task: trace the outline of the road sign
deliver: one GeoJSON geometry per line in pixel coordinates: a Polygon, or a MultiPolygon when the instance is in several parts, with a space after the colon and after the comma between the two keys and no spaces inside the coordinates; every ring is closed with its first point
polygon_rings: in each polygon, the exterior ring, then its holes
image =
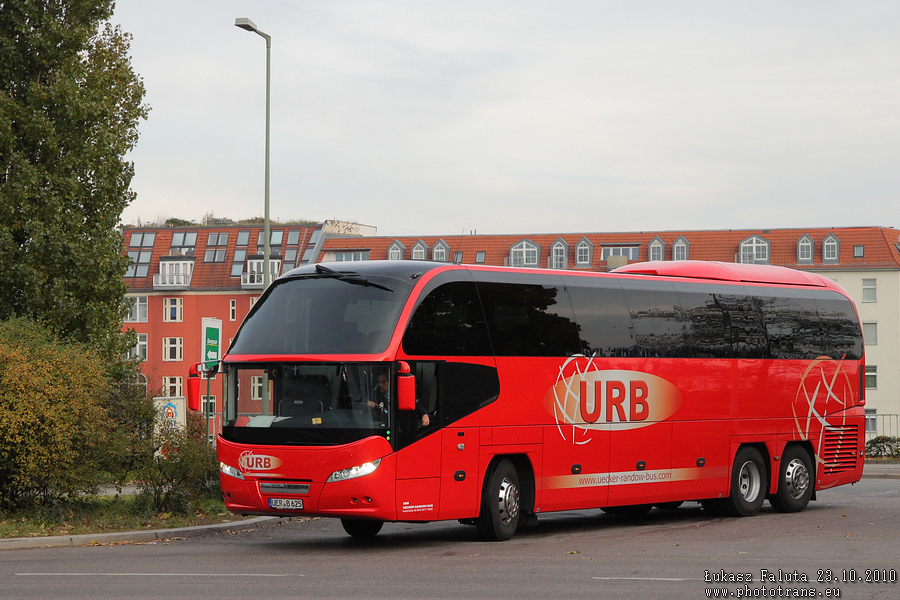
{"type": "Polygon", "coordinates": [[[221,340],[222,324],[221,320],[213,318],[202,318],[203,352],[201,360],[205,365],[206,370],[212,367],[221,360],[221,340]]]}

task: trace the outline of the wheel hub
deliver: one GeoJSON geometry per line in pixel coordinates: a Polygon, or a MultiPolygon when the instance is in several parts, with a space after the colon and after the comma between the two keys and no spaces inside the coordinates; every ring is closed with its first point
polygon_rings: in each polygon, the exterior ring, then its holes
{"type": "Polygon", "coordinates": [[[504,526],[517,517],[519,510],[519,495],[518,488],[510,478],[506,477],[502,481],[499,488],[498,500],[499,516],[504,526]]]}
{"type": "Polygon", "coordinates": [[[795,458],[788,463],[785,469],[785,479],[784,483],[787,494],[792,498],[796,500],[801,498],[806,492],[810,484],[810,474],[803,461],[798,458],[795,458]]]}

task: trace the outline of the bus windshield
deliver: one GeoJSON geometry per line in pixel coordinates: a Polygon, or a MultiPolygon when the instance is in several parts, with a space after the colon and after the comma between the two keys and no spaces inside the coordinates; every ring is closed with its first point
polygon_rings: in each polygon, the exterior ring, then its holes
{"type": "Polygon", "coordinates": [[[390,363],[306,363],[273,362],[269,363],[233,363],[225,365],[225,395],[223,436],[234,441],[250,443],[322,445],[348,443],[373,435],[389,437],[391,421],[391,382],[390,363]]]}
{"type": "Polygon", "coordinates": [[[389,343],[401,311],[412,288],[411,284],[398,278],[370,275],[364,278],[348,273],[339,273],[325,268],[315,273],[299,275],[280,279],[274,283],[264,298],[248,316],[229,349],[229,355],[273,355],[370,354],[383,352],[389,343]]]}

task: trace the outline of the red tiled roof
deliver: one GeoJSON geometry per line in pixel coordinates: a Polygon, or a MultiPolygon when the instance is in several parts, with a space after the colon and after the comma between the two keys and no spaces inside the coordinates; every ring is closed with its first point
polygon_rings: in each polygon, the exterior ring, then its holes
{"type": "MultiPolygon", "coordinates": [[[[153,275],[160,273],[160,259],[166,257],[176,260],[181,257],[169,257],[173,237],[176,232],[194,232],[198,234],[192,257],[186,256],[182,258],[186,261],[193,260],[193,272],[190,289],[208,291],[241,289],[241,277],[230,277],[239,231],[250,231],[248,245],[240,247],[246,249],[248,257],[257,255],[257,240],[263,230],[262,226],[190,226],[188,227],[127,227],[123,230],[125,252],[136,249],[130,247],[131,238],[135,233],[152,232],[156,233],[147,277],[126,277],[125,281],[129,291],[153,290],[153,275]],[[228,239],[224,262],[204,262],[206,249],[220,249],[224,246],[208,246],[209,238],[211,233],[228,233],[228,239]]],[[[311,234],[319,226],[302,226],[272,225],[271,230],[283,230],[282,245],[273,247],[272,256],[284,256],[288,248],[297,249],[298,261],[308,246],[311,234]],[[290,230],[300,230],[299,244],[287,245],[288,235],[290,230]],[[280,250],[280,255],[276,254],[275,250],[280,250]]]]}
{"type": "Polygon", "coordinates": [[[414,245],[421,240],[431,249],[441,239],[450,247],[450,257],[461,250],[464,264],[475,264],[476,252],[485,251],[485,264],[502,265],[509,256],[511,247],[524,240],[529,240],[540,247],[539,266],[547,266],[551,248],[558,239],[569,245],[568,268],[575,269],[575,250],[581,239],[587,239],[594,247],[591,269],[606,269],[606,262],[601,259],[600,249],[607,246],[637,246],[639,250],[639,262],[649,260],[649,244],[658,237],[665,245],[665,260],[671,260],[673,244],[681,237],[689,243],[689,258],[697,260],[712,260],[726,262],[739,262],[740,243],[754,235],[770,242],[770,263],[802,269],[900,269],[900,230],[880,227],[851,227],[847,228],[825,228],[754,230],[686,230],[682,231],[511,235],[433,236],[330,238],[324,242],[323,251],[369,250],[369,260],[387,259],[390,246],[397,240],[406,247],[404,258],[409,259],[414,245]],[[823,242],[832,233],[840,241],[840,256],[836,264],[823,264],[823,242]],[[807,234],[815,244],[812,264],[798,263],[798,241],[807,234]],[[864,246],[864,257],[854,257],[854,246],[864,246]]]}

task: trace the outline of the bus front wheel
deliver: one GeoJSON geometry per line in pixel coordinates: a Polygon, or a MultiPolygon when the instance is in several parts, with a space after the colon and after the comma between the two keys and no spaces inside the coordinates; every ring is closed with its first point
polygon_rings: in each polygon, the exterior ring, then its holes
{"type": "Polygon", "coordinates": [[[732,516],[753,516],[759,511],[766,496],[767,471],[765,462],[761,454],[756,448],[749,446],[744,446],[736,454],[731,477],[731,493],[725,500],[723,507],[726,513],[732,516]]]}
{"type": "Polygon", "coordinates": [[[770,503],[777,511],[786,513],[803,511],[808,504],[811,498],[814,487],[814,479],[812,461],[807,451],[801,446],[794,444],[787,447],[783,453],[779,470],[778,488],[776,494],[770,498],[770,503]]]}
{"type": "Polygon", "coordinates": [[[480,535],[488,541],[504,541],[510,539],[515,532],[519,521],[520,486],[518,473],[512,462],[507,459],[502,459],[490,469],[486,478],[482,496],[481,511],[476,521],[476,525],[480,535]]]}
{"type": "Polygon", "coordinates": [[[353,537],[368,538],[376,536],[381,530],[383,525],[383,521],[374,520],[358,519],[342,518],[341,523],[346,533],[353,537]]]}

